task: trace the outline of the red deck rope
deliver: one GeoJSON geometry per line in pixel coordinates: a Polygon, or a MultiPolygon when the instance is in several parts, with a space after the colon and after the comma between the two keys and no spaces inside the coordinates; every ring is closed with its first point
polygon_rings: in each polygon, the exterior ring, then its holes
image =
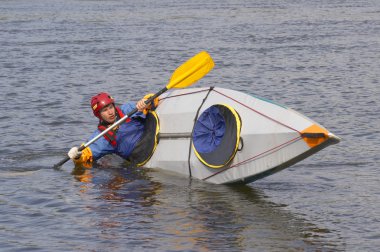
{"type": "Polygon", "coordinates": [[[200,90],[187,93],[176,95],[164,97],[159,100],[165,100],[165,99],[177,97],[182,96],[193,94],[203,92],[209,91],[209,87],[208,89],[200,90]]]}
{"type": "Polygon", "coordinates": [[[214,89],[214,91],[228,98],[245,107],[256,113],[273,121],[283,126],[288,128],[301,134],[299,131],[285,124],[278,121],[252,108],[231,97],[220,92],[214,89]]]}
{"type": "Polygon", "coordinates": [[[240,162],[215,173],[203,179],[204,180],[206,180],[212,177],[228,170],[232,168],[237,167],[244,164],[258,159],[267,154],[271,154],[297,141],[303,138],[299,136],[275,147],[263,152],[256,155],[240,162]]]}

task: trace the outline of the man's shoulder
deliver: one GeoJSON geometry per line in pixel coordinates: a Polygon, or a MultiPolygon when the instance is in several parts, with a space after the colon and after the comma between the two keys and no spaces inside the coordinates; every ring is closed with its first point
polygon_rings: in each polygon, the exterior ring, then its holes
{"type": "Polygon", "coordinates": [[[135,106],[133,102],[128,102],[126,103],[125,103],[119,106],[120,109],[125,113],[127,113],[133,110],[135,106]]]}

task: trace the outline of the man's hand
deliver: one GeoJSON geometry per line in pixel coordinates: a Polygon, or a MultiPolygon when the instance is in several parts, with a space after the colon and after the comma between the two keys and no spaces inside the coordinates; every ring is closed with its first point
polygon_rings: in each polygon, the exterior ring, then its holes
{"type": "Polygon", "coordinates": [[[147,94],[149,95],[145,95],[141,100],[137,102],[136,107],[140,112],[144,112],[144,114],[147,114],[149,109],[150,110],[156,108],[158,105],[159,100],[158,97],[153,100],[154,101],[149,104],[145,104],[146,99],[147,100],[155,94],[147,94]]]}
{"type": "Polygon", "coordinates": [[[70,156],[70,159],[77,159],[81,156],[82,152],[78,150],[78,147],[73,147],[73,149],[72,147],[68,153],[69,158],[70,156]]]}
{"type": "Polygon", "coordinates": [[[136,103],[136,109],[137,107],[138,111],[142,112],[143,110],[147,108],[147,106],[149,105],[145,104],[145,101],[148,99],[144,99],[144,98],[140,100],[136,103]]]}

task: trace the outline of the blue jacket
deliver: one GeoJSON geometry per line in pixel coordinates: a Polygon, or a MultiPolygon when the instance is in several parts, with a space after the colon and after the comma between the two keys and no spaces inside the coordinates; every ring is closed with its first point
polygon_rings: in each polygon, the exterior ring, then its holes
{"type": "MultiPolygon", "coordinates": [[[[126,160],[132,152],[136,144],[140,139],[143,133],[144,129],[144,122],[145,116],[143,112],[138,112],[131,116],[131,121],[122,123],[116,133],[116,147],[112,146],[110,142],[103,137],[100,138],[88,147],[91,149],[93,161],[95,161],[107,154],[116,154],[120,156],[126,160]]],[[[129,102],[120,106],[120,108],[125,115],[132,111],[136,107],[135,103],[129,102]]],[[[91,135],[90,139],[94,138],[102,132],[98,129],[91,135]]]]}

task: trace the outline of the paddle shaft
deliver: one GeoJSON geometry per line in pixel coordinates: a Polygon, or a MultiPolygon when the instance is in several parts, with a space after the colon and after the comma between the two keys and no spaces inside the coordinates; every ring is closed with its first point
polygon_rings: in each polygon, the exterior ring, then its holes
{"type": "MultiPolygon", "coordinates": [[[[83,150],[90,145],[106,134],[108,132],[115,127],[121,124],[126,121],[126,119],[130,117],[134,114],[138,112],[138,108],[136,108],[123,117],[110,126],[95,137],[83,145],[82,145],[78,148],[78,152],[83,150]]],[[[166,87],[165,87],[145,101],[145,104],[149,104],[156,98],[168,90],[166,87]]],[[[55,167],[59,167],[63,165],[65,163],[70,160],[70,159],[69,155],[53,166],[55,167]]]]}

